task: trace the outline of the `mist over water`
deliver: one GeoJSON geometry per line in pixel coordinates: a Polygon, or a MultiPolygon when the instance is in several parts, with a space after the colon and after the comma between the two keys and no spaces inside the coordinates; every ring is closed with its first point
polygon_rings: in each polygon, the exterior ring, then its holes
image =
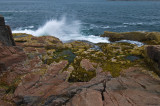
{"type": "Polygon", "coordinates": [[[84,40],[89,41],[95,43],[103,42],[108,43],[109,43],[108,38],[103,38],[98,36],[92,35],[87,35],[87,36],[83,34],[82,29],[82,25],[80,21],[78,20],[73,20],[71,21],[66,18],[67,17],[62,17],[62,18],[58,20],[59,19],[52,19],[48,21],[43,25],[38,28],[37,30],[32,30],[28,28],[32,28],[33,26],[26,27],[26,29],[22,28],[18,28],[18,29],[11,31],[14,33],[24,33],[31,34],[35,36],[43,36],[47,35],[54,36],[58,38],[62,41],[64,42],[72,40],[84,40]]]}

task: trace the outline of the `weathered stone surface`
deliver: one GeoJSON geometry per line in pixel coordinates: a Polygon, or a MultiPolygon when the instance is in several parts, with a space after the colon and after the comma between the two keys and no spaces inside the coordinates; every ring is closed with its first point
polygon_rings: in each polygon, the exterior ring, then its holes
{"type": "Polygon", "coordinates": [[[48,74],[54,76],[56,75],[66,67],[68,63],[67,61],[62,61],[58,63],[52,63],[49,67],[47,71],[48,74]]]}
{"type": "Polygon", "coordinates": [[[108,38],[112,41],[124,40],[122,39],[131,40],[142,41],[146,40],[145,34],[146,35],[144,32],[131,32],[119,33],[113,32],[105,31],[103,35],[100,36],[105,37],[110,37],[108,38]]]}
{"type": "MultiPolygon", "coordinates": [[[[159,86],[160,80],[155,79],[148,74],[142,72],[143,69],[135,67],[133,67],[126,70],[122,73],[120,77],[108,79],[107,75],[103,74],[100,74],[95,78],[88,82],[75,83],[62,90],[62,92],[55,95],[51,96],[46,100],[45,105],[50,105],[48,106],[56,105],[77,106],[95,106],[99,105],[110,106],[114,105],[117,106],[131,106],[129,105],[141,106],[152,105],[150,104],[159,105],[160,103],[159,101],[160,99],[159,95],[160,91],[159,86]],[[149,95],[151,96],[146,96],[149,95]]],[[[63,84],[62,84],[60,89],[61,89],[63,84]]]]}
{"type": "Polygon", "coordinates": [[[21,62],[26,59],[26,55],[25,54],[22,50],[22,48],[20,51],[20,49],[16,47],[6,46],[2,44],[0,44],[0,52],[1,50],[0,55],[0,72],[4,71],[5,70],[10,66],[13,64],[20,62],[21,62]]]}
{"type": "Polygon", "coordinates": [[[16,89],[14,93],[14,96],[15,94],[16,98],[20,98],[23,97],[22,100],[26,103],[34,103],[38,100],[40,100],[37,98],[46,98],[52,95],[61,93],[61,89],[62,90],[68,86],[65,84],[65,80],[61,77],[59,77],[59,73],[65,68],[68,63],[67,61],[62,61],[58,63],[52,63],[48,68],[45,75],[41,76],[40,73],[35,74],[33,73],[26,75],[22,80],[22,81],[16,89]],[[26,95],[28,99],[26,101],[25,99],[26,95]],[[27,101],[29,98],[29,102],[27,101]]]}
{"type": "Polygon", "coordinates": [[[94,71],[95,70],[94,65],[95,64],[91,62],[87,59],[82,59],[81,64],[80,62],[81,67],[85,69],[87,71],[94,71]]]}
{"type": "Polygon", "coordinates": [[[159,86],[160,80],[157,80],[146,74],[141,71],[141,69],[137,68],[130,68],[126,70],[126,71],[123,75],[117,78],[111,79],[110,81],[106,82],[106,86],[104,94],[103,92],[104,98],[104,106],[113,106],[111,105],[118,106],[138,106],[155,105],[160,105],[160,99],[159,95],[160,91],[160,84],[159,86]],[[156,88],[158,89],[155,89],[156,88]]]}
{"type": "Polygon", "coordinates": [[[103,106],[103,104],[101,92],[94,90],[89,89],[85,89],[81,91],[81,93],[75,95],[69,102],[66,106],[103,106]]]}

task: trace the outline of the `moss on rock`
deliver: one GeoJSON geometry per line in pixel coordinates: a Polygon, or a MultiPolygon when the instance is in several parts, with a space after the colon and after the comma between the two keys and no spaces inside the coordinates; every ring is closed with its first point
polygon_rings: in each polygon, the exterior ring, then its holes
{"type": "MultiPolygon", "coordinates": [[[[66,78],[71,82],[86,82],[90,80],[96,76],[96,69],[97,67],[101,67],[104,71],[108,71],[113,75],[111,76],[115,77],[119,76],[122,70],[134,65],[138,64],[144,60],[142,59],[138,59],[134,61],[128,60],[124,57],[131,56],[144,56],[144,46],[140,47],[137,47],[136,45],[128,43],[122,43],[118,42],[112,43],[106,43],[92,44],[87,42],[81,41],[75,41],[67,43],[63,43],[57,38],[49,36],[38,37],[28,36],[22,36],[18,35],[14,35],[16,36],[21,36],[17,38],[14,39],[23,39],[27,41],[23,43],[25,49],[23,50],[28,51],[28,50],[32,51],[27,54],[33,56],[36,54],[41,54],[41,58],[43,62],[43,64],[47,65],[47,66],[54,62],[58,62],[62,60],[66,60],[69,62],[68,66],[62,71],[67,71],[69,67],[73,66],[73,70],[69,72],[69,78],[66,78]],[[80,63],[83,59],[89,60],[91,63],[95,63],[97,65],[94,65],[95,70],[89,71],[82,67],[80,63]],[[94,45],[98,46],[100,48],[99,50],[93,49],[94,45]]],[[[101,36],[106,37],[111,37],[110,40],[115,41],[124,39],[133,40],[137,40],[145,42],[146,38],[150,43],[151,40],[157,42],[159,41],[159,35],[156,33],[149,33],[146,36],[146,32],[130,32],[122,33],[110,32],[106,32],[101,36]]],[[[45,73],[46,69],[47,68],[43,68],[36,72],[40,72],[42,75],[45,73]]]]}
{"type": "Polygon", "coordinates": [[[158,32],[124,32],[120,33],[105,31],[103,35],[100,36],[103,37],[109,37],[109,40],[112,41],[127,40],[131,40],[138,41],[148,44],[153,44],[155,45],[160,44],[160,33],[158,32]]]}
{"type": "Polygon", "coordinates": [[[96,76],[96,70],[90,71],[85,70],[85,69],[80,66],[80,61],[83,59],[77,59],[73,62],[75,63],[72,63],[72,64],[74,68],[74,69],[70,75],[69,80],[67,81],[72,82],[85,82],[89,81],[96,76]]]}

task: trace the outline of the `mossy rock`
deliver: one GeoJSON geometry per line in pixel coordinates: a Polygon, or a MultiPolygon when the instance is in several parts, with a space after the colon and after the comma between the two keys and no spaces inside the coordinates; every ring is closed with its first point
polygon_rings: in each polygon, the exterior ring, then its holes
{"type": "Polygon", "coordinates": [[[35,40],[39,43],[51,44],[55,44],[60,43],[62,44],[62,41],[61,41],[57,38],[53,36],[45,35],[46,36],[35,37],[31,39],[34,40],[35,40]]]}
{"type": "Polygon", "coordinates": [[[73,41],[73,42],[68,43],[64,45],[69,45],[67,47],[68,47],[74,51],[78,51],[79,49],[83,49],[86,50],[92,47],[91,45],[88,43],[87,42],[83,42],[83,41],[73,41]],[[71,45],[73,45],[71,46],[71,45]],[[70,47],[71,47],[71,48],[70,47]]]}
{"type": "Polygon", "coordinates": [[[24,33],[13,33],[12,36],[13,34],[13,38],[18,38],[30,36],[34,36],[33,35],[24,33]]]}
{"type": "Polygon", "coordinates": [[[80,67],[79,66],[76,70],[72,71],[71,75],[70,76],[68,81],[71,82],[88,82],[89,81],[96,76],[96,72],[94,71],[87,71],[84,69],[80,67]]]}
{"type": "Polygon", "coordinates": [[[72,62],[72,67],[73,65],[74,69],[70,75],[69,79],[67,80],[70,82],[88,82],[89,81],[96,76],[96,70],[88,71],[87,71],[83,68],[80,66],[80,61],[83,59],[79,58],[81,59],[77,58],[76,58],[74,62],[73,64],[72,62]]]}
{"type": "Polygon", "coordinates": [[[99,45],[101,48],[104,54],[106,54],[107,57],[112,57],[110,58],[120,55],[129,55],[130,51],[137,45],[135,45],[127,43],[119,43],[105,44],[101,44],[103,43],[99,44],[99,45]]]}
{"type": "Polygon", "coordinates": [[[26,36],[19,35],[19,36],[17,35],[16,37],[14,37],[14,40],[15,42],[24,43],[24,42],[28,42],[31,41],[31,39],[33,37],[32,35],[26,35],[26,36]],[[21,36],[20,38],[19,36],[21,36]],[[17,36],[18,36],[18,37],[17,36]]]}
{"type": "Polygon", "coordinates": [[[142,42],[146,44],[150,44],[155,45],[160,44],[160,33],[158,32],[124,32],[120,33],[114,32],[105,31],[103,35],[100,36],[103,37],[109,37],[109,40],[115,42],[113,41],[125,40],[129,40],[138,41],[142,42]]]}
{"type": "Polygon", "coordinates": [[[123,37],[124,36],[119,33],[113,32],[105,31],[103,35],[100,36],[103,37],[109,37],[109,40],[112,41],[117,41],[122,40],[123,37]]]}
{"type": "Polygon", "coordinates": [[[121,71],[122,71],[123,68],[121,64],[118,63],[108,62],[102,66],[103,70],[104,71],[108,71],[112,73],[110,74],[114,77],[118,77],[119,76],[121,71]]]}
{"type": "Polygon", "coordinates": [[[138,63],[144,60],[142,59],[141,58],[134,61],[125,59],[125,57],[130,56],[138,56],[143,57],[144,51],[144,47],[137,47],[136,45],[127,43],[123,43],[117,42],[119,43],[113,43],[109,44],[103,43],[98,44],[101,48],[104,55],[105,58],[106,56],[106,59],[101,59],[99,60],[101,65],[99,66],[103,68],[103,71],[107,71],[111,72],[112,76],[115,77],[119,76],[121,71],[124,69],[128,68],[137,64],[140,64],[138,63]]]}
{"type": "Polygon", "coordinates": [[[61,50],[65,49],[65,48],[62,43],[57,43],[55,44],[45,44],[45,46],[44,46],[46,50],[54,49],[58,49],[61,50]]]}
{"type": "Polygon", "coordinates": [[[119,57],[121,58],[115,58],[116,60],[116,62],[110,61],[109,60],[105,61],[101,64],[101,66],[104,72],[105,71],[109,71],[113,77],[118,77],[120,74],[122,70],[123,72],[123,70],[128,68],[132,66],[136,66],[135,65],[140,63],[142,60],[141,59],[135,60],[134,61],[128,60],[123,57],[119,57]]]}
{"type": "Polygon", "coordinates": [[[130,52],[131,55],[143,56],[144,58],[145,46],[141,46],[143,47],[134,47],[130,52]]]}
{"type": "Polygon", "coordinates": [[[146,36],[148,40],[151,40],[160,41],[160,32],[148,32],[146,36]]]}
{"type": "Polygon", "coordinates": [[[109,37],[109,40],[112,41],[117,41],[126,39],[127,40],[143,41],[147,40],[146,39],[146,33],[142,32],[127,32],[119,33],[113,32],[105,31],[103,35],[100,36],[103,37],[109,37]]]}
{"type": "Polygon", "coordinates": [[[140,41],[146,41],[147,40],[146,35],[146,33],[144,32],[125,32],[121,33],[123,36],[122,40],[123,39],[129,40],[140,41]]]}

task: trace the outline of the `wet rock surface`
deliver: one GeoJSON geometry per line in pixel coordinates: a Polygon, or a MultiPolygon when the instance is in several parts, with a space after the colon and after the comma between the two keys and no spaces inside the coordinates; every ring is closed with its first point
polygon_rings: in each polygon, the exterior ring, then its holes
{"type": "Polygon", "coordinates": [[[59,39],[52,36],[48,36],[36,37],[32,35],[18,33],[20,34],[13,34],[13,37],[17,46],[8,46],[1,41],[0,46],[0,93],[0,105],[5,106],[65,106],[133,106],[160,105],[160,80],[158,76],[152,71],[156,71],[149,67],[153,64],[148,65],[148,60],[152,60],[155,63],[159,65],[159,60],[157,59],[159,56],[159,46],[146,46],[138,47],[137,45],[126,43],[119,43],[121,42],[106,44],[108,43],[91,44],[87,42],[79,41],[74,41],[66,43],[62,43],[59,39]],[[125,58],[129,56],[141,57],[132,61],[132,58],[125,58]],[[96,47],[101,49],[92,49],[96,47]]]}

